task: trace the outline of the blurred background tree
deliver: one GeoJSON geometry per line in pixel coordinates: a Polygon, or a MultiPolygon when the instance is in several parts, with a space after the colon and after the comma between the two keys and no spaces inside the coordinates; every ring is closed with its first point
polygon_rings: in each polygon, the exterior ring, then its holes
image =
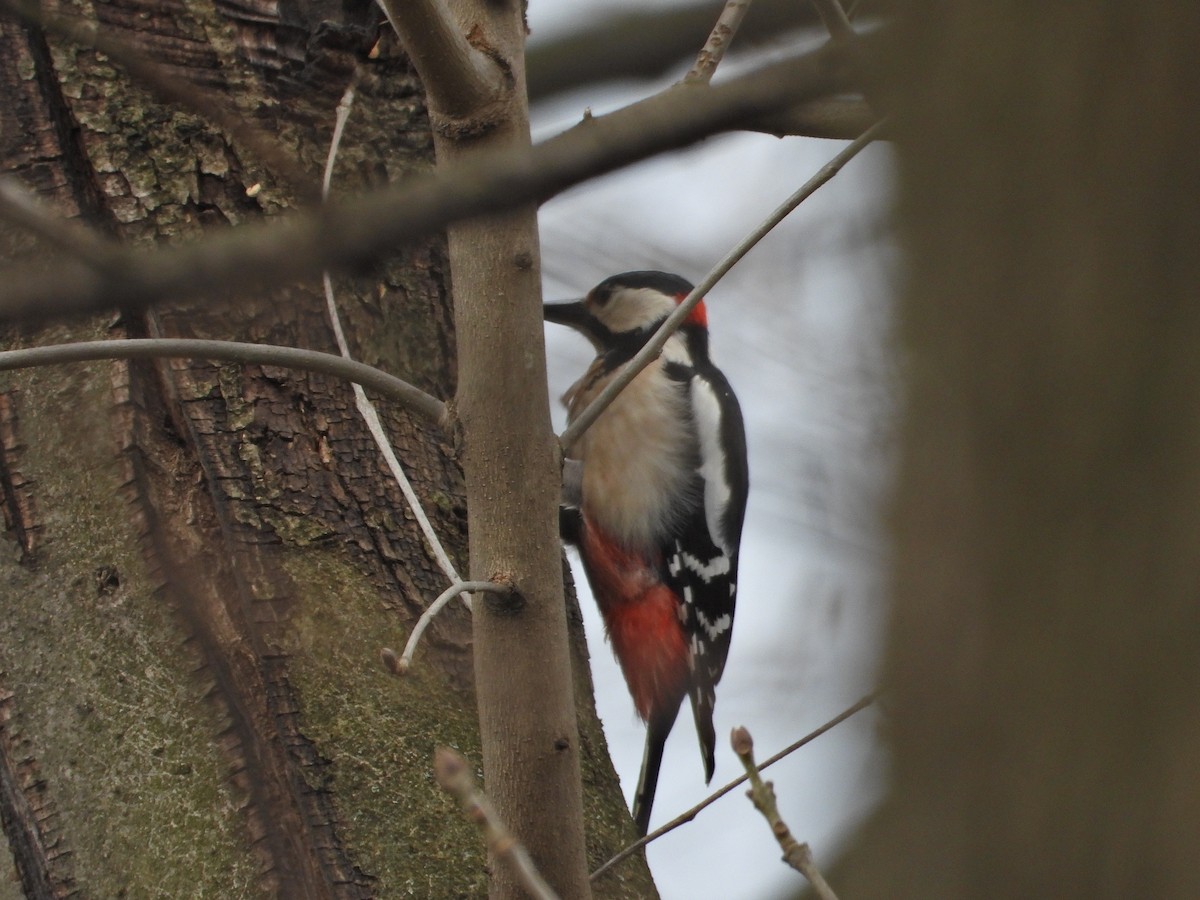
{"type": "Polygon", "coordinates": [[[896,116],[899,232],[905,275],[897,329],[907,390],[894,518],[893,610],[885,654],[893,780],[885,806],[844,864],[844,895],[859,897],[1193,897],[1200,893],[1200,772],[1196,751],[1200,728],[1200,334],[1200,156],[1199,86],[1193,40],[1200,18],[1195,3],[1031,5],[970,0],[960,3],[896,3],[893,51],[884,64],[887,104],[896,116]]]}

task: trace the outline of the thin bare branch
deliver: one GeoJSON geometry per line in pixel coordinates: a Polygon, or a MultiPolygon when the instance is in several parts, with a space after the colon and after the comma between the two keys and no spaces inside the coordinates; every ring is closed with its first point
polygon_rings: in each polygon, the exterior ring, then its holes
{"type": "Polygon", "coordinates": [[[97,270],[113,271],[117,245],[81,223],[53,214],[28,193],[13,176],[0,177],[0,218],[32,232],[48,243],[63,250],[97,270]]]}
{"type": "Polygon", "coordinates": [[[700,282],[663,323],[647,343],[563,433],[560,439],[566,456],[579,438],[596,420],[620,393],[643,369],[657,358],[667,342],[709,290],[768,233],[803,201],[835,176],[846,163],[877,138],[885,123],[880,121],[848,145],[780,206],[750,234],[736,245],[700,282]]]}
{"type": "MultiPolygon", "coordinates": [[[[729,9],[710,1],[693,5],[639,9],[605,15],[601,21],[589,22],[575,33],[534,43],[527,52],[526,63],[531,101],[588,84],[621,78],[654,78],[663,76],[688,53],[712,21],[714,12],[723,17],[729,9]]],[[[743,124],[742,129],[780,136],[801,136],[852,141],[879,118],[861,98],[847,96],[806,103],[776,115],[743,124]]],[[[805,29],[820,23],[814,8],[807,4],[797,5],[791,0],[753,0],[753,6],[736,31],[740,44],[774,41],[791,29],[805,29]]],[[[734,38],[729,34],[725,46],[734,38]]],[[[719,34],[713,30],[710,40],[719,34]]]]}
{"type": "Polygon", "coordinates": [[[845,10],[842,6],[840,0],[811,0],[814,6],[832,37],[835,41],[851,41],[856,37],[856,33],[845,10]]]}
{"type": "Polygon", "coordinates": [[[8,268],[0,279],[0,320],[40,321],[53,316],[92,312],[116,306],[135,311],[167,296],[174,301],[208,294],[222,298],[315,275],[327,268],[367,262],[386,256],[399,244],[453,222],[546,199],[582,181],[667,150],[671,150],[847,86],[850,59],[837,48],[826,46],[714,86],[680,85],[608,115],[592,118],[536,147],[507,150],[437,175],[417,176],[390,190],[380,191],[350,203],[329,203],[317,213],[300,214],[285,220],[227,230],[185,247],[121,253],[119,277],[106,277],[81,264],[66,264],[50,274],[32,265],[8,268]]]}
{"type": "MultiPolygon", "coordinates": [[[[356,405],[379,449],[390,472],[400,488],[403,495],[418,524],[435,560],[448,579],[457,582],[460,577],[404,471],[375,408],[360,385],[356,383],[354,387],[356,405]]],[[[470,609],[470,597],[464,594],[464,602],[470,609]]],[[[350,359],[345,353],[343,358],[350,359]]],[[[325,281],[330,282],[327,275],[325,281]]]]}
{"type": "Polygon", "coordinates": [[[727,0],[719,18],[692,67],[682,80],[686,83],[709,83],[750,7],[751,0],[727,0]]]}
{"type": "MultiPolygon", "coordinates": [[[[418,524],[433,556],[448,579],[454,582],[460,581],[460,577],[431,523],[402,466],[373,404],[360,385],[354,384],[356,407],[368,428],[418,524]]],[[[354,102],[357,75],[346,89],[336,109],[335,125],[325,165],[322,183],[322,200],[328,200],[338,149],[354,102]]],[[[352,359],[338,310],[331,276],[328,271],[321,273],[327,310],[340,355],[345,359],[352,359]]],[[[464,602],[470,609],[470,599],[464,594],[464,602]]]]}
{"type": "Polygon", "coordinates": [[[71,343],[0,352],[0,371],[29,367],[108,359],[197,358],[298,369],[337,377],[371,389],[431,423],[443,424],[445,416],[445,404],[404,381],[371,366],[330,354],[299,348],[226,341],[150,338],[71,343]]]}
{"type": "Polygon", "coordinates": [[[328,200],[331,190],[333,173],[337,157],[347,121],[353,107],[360,71],[356,69],[355,74],[346,88],[335,110],[335,125],[331,138],[323,173],[321,192],[322,201],[328,200]]]}
{"type": "Polygon", "coordinates": [[[421,615],[411,633],[401,656],[396,658],[393,651],[385,648],[382,654],[390,654],[395,661],[387,664],[393,674],[402,675],[409,671],[417,647],[424,632],[435,617],[453,598],[470,592],[491,593],[503,596],[511,594],[513,590],[512,584],[490,581],[457,581],[439,595],[421,615]]]}
{"type": "MultiPolygon", "coordinates": [[[[590,877],[593,881],[651,842],[693,820],[699,813],[719,799],[747,781],[747,777],[743,775],[715,791],[699,803],[622,850],[594,871],[590,877]]],[[[827,732],[875,702],[879,695],[878,690],[863,697],[851,706],[818,728],[764,761],[758,768],[764,770],[827,732]]]]}
{"type": "MultiPolygon", "coordinates": [[[[530,99],[535,102],[556,93],[579,89],[583,86],[618,79],[650,79],[662,77],[696,52],[723,7],[723,0],[706,0],[685,4],[650,4],[605,7],[603,16],[584,21],[573,31],[547,38],[536,33],[525,57],[530,99]]],[[[774,42],[786,33],[820,24],[812,6],[792,0],[754,0],[753,8],[738,31],[740,44],[774,42]]]]}
{"type": "Polygon", "coordinates": [[[471,45],[443,0],[377,0],[420,74],[433,110],[445,116],[460,117],[475,113],[493,102],[507,85],[502,72],[492,59],[471,45]]]}
{"type": "Polygon", "coordinates": [[[486,798],[476,787],[465,757],[448,748],[440,747],[435,751],[434,772],[440,786],[459,801],[468,818],[475,822],[483,832],[492,856],[510,868],[528,894],[535,900],[558,900],[558,896],[540,875],[526,850],[504,826],[486,798]]]}
{"type": "Polygon", "coordinates": [[[317,197],[316,180],[292,157],[286,154],[275,137],[260,130],[240,115],[230,104],[175,76],[123,42],[103,34],[92,24],[49,13],[30,0],[0,0],[0,4],[31,24],[62,37],[75,44],[97,50],[119,66],[162,101],[193,112],[222,130],[237,144],[248,149],[257,159],[288,184],[302,199],[311,200],[317,197]]]}
{"type": "Polygon", "coordinates": [[[756,808],[763,814],[784,854],[784,861],[808,878],[821,900],[837,900],[836,895],[826,881],[813,860],[809,846],[796,840],[780,814],[773,784],[762,779],[753,758],[753,741],[749,731],[743,727],[737,727],[731,733],[731,743],[735,752],[741,761],[752,787],[747,793],[756,808]]]}

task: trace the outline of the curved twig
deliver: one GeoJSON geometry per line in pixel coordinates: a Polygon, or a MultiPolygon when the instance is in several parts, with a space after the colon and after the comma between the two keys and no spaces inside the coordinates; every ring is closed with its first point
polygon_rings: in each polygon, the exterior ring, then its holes
{"type": "Polygon", "coordinates": [[[382,652],[388,668],[396,675],[406,674],[411,667],[413,657],[419,641],[427,627],[442,609],[457,596],[471,592],[486,593],[493,593],[504,596],[512,593],[513,585],[490,581],[457,581],[438,596],[422,614],[411,633],[401,656],[397,658],[392,650],[385,648],[382,652]]]}
{"type": "MultiPolygon", "coordinates": [[[[448,579],[453,582],[460,582],[460,577],[429,519],[398,458],[373,404],[360,385],[354,384],[356,406],[416,520],[433,556],[448,579]]],[[[337,105],[335,124],[325,165],[322,183],[322,200],[328,200],[332,184],[333,171],[345,126],[353,106],[358,78],[356,74],[337,105]]],[[[352,359],[337,306],[331,277],[327,269],[322,275],[325,299],[331,327],[341,356],[347,360],[352,359]]],[[[470,609],[470,598],[464,595],[464,603],[470,609]]]]}
{"type": "Polygon", "coordinates": [[[442,424],[445,414],[445,404],[406,382],[374,367],[335,355],[306,349],[228,341],[185,339],[146,338],[83,342],[45,346],[0,352],[0,371],[65,363],[111,359],[165,358],[197,358],[299,369],[341,378],[375,391],[432,423],[442,424]]]}

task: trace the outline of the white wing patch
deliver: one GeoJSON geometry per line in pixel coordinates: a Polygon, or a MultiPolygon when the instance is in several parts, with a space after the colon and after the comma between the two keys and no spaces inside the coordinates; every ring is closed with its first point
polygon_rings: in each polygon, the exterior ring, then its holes
{"type": "MultiPolygon", "coordinates": [[[[723,553],[717,556],[706,564],[696,557],[681,550],[678,555],[684,566],[707,582],[711,581],[718,576],[727,575],[730,570],[730,558],[723,553]]],[[[709,516],[708,524],[711,533],[713,524],[709,516]]],[[[677,570],[672,570],[672,574],[678,574],[677,570]]]]}
{"type": "Polygon", "coordinates": [[[718,637],[731,628],[732,624],[732,619],[731,615],[727,613],[722,615],[711,621],[701,612],[697,610],[696,615],[699,622],[705,631],[710,641],[716,641],[718,637]]]}
{"type": "MultiPolygon", "coordinates": [[[[704,378],[696,377],[691,380],[692,405],[700,452],[700,475],[704,484],[704,504],[707,527],[714,543],[729,555],[732,549],[721,525],[731,498],[731,493],[726,474],[726,462],[721,440],[722,409],[712,385],[704,378]]],[[[728,569],[728,556],[723,556],[724,564],[728,569]]]]}

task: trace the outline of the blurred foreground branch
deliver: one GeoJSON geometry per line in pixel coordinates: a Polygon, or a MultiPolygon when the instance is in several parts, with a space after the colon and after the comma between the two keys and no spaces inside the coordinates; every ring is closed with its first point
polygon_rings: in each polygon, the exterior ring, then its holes
{"type": "MultiPolygon", "coordinates": [[[[612,13],[566,34],[544,39],[535,33],[527,54],[527,74],[531,102],[604,80],[660,77],[696,51],[722,11],[722,0],[709,0],[689,6],[647,7],[612,13]]],[[[775,39],[789,30],[816,26],[820,22],[813,7],[788,0],[755,0],[754,7],[738,30],[743,40],[753,44],[775,39]]]]}
{"type": "Polygon", "coordinates": [[[316,275],[323,269],[368,263],[387,256],[399,243],[481,213],[493,213],[548,198],[587,179],[659,153],[689,145],[705,137],[837,91],[848,84],[853,61],[841,48],[827,47],[770,65],[717,86],[678,86],[606,116],[588,119],[569,131],[532,148],[499,152],[484,160],[458,166],[442,174],[414,178],[386,191],[273,223],[233,229],[181,248],[121,253],[114,262],[119,275],[99,272],[79,261],[66,261],[47,271],[42,265],[6,269],[0,292],[0,320],[35,320],[112,308],[139,310],[161,299],[215,295],[223,298],[316,275]]]}
{"type": "Polygon", "coordinates": [[[496,815],[485,796],[477,790],[465,759],[459,753],[441,746],[435,753],[434,770],[439,785],[458,800],[469,819],[476,823],[484,834],[493,856],[511,869],[518,878],[522,887],[536,900],[557,900],[557,895],[541,876],[524,848],[508,831],[496,815]]]}

